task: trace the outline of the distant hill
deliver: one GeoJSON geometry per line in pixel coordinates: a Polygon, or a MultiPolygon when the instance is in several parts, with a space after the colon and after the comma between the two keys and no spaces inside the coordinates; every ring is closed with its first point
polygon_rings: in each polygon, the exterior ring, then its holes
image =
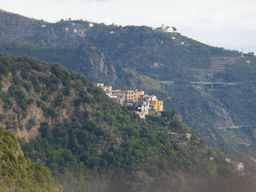
{"type": "Polygon", "coordinates": [[[16,14],[15,14],[1,10],[0,11],[0,22],[1,30],[0,39],[5,40],[24,40],[33,33],[33,29],[45,24],[47,24],[47,22],[29,18],[16,14]]]}
{"type": "MultiPolygon", "coordinates": [[[[235,63],[240,58],[240,53],[236,51],[230,51],[219,48],[209,46],[188,38],[177,32],[154,32],[151,27],[141,26],[128,26],[106,25],[103,23],[99,24],[81,20],[64,20],[54,23],[46,23],[43,21],[26,18],[18,15],[2,11],[3,33],[10,36],[0,38],[3,42],[12,40],[27,41],[37,45],[49,47],[52,46],[59,49],[59,53],[54,52],[56,57],[68,56],[61,53],[66,52],[70,52],[66,49],[75,49],[84,46],[93,46],[99,48],[105,53],[105,56],[109,58],[118,65],[134,69],[140,73],[148,76],[154,79],[159,80],[177,81],[179,79],[184,79],[193,81],[205,79],[205,76],[213,71],[217,72],[217,68],[212,66],[218,66],[219,60],[214,58],[224,57],[231,58],[227,64],[235,63]],[[19,30],[20,36],[16,36],[14,31],[19,30]],[[16,21],[21,24],[16,25],[16,21]],[[191,72],[194,68],[198,69],[191,72]]],[[[73,57],[74,62],[78,60],[78,55],[72,54],[67,55],[73,57]]],[[[225,70],[225,64],[221,67],[225,70]]],[[[54,60],[51,56],[49,60],[54,60]]]]}

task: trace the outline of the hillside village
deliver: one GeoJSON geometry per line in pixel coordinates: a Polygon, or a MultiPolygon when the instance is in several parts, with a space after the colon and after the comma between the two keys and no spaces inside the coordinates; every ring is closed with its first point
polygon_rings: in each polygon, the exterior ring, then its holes
{"type": "Polygon", "coordinates": [[[119,90],[121,89],[116,90],[112,90],[112,86],[106,86],[102,83],[98,83],[97,86],[98,87],[102,88],[109,97],[122,105],[129,106],[133,106],[138,110],[134,111],[141,117],[139,118],[145,119],[145,116],[148,115],[152,116],[161,117],[161,113],[163,110],[163,101],[159,101],[155,95],[145,95],[145,92],[142,90],[119,90]]]}
{"type": "MultiPolygon", "coordinates": [[[[146,96],[145,91],[141,90],[114,90],[113,91],[112,86],[104,85],[104,83],[97,83],[97,87],[98,87],[102,88],[109,97],[123,106],[134,106],[134,110],[135,108],[137,110],[134,112],[138,114],[140,118],[145,119],[146,115],[158,117],[162,117],[163,107],[163,101],[159,101],[156,96],[152,95],[147,95],[146,96]]],[[[185,133],[181,133],[173,132],[169,130],[168,132],[167,130],[167,135],[177,142],[178,145],[187,145],[189,144],[192,137],[192,134],[187,132],[185,133]]],[[[234,170],[238,172],[239,174],[244,175],[244,164],[240,162],[232,161],[229,158],[225,157],[225,161],[230,163],[234,166],[234,170]]],[[[215,157],[210,157],[210,160],[213,161],[215,157]]],[[[176,116],[177,117],[181,123],[180,117],[176,116]]]]}
{"type": "MultiPolygon", "coordinates": [[[[85,21],[83,21],[87,24],[82,24],[83,20],[70,22],[72,21],[64,21],[63,19],[59,22],[65,23],[63,22],[68,22],[68,24],[62,29],[66,32],[64,33],[71,33],[82,36],[85,36],[86,32],[90,29],[88,28],[97,28],[102,25],[106,25],[103,23],[96,23],[85,21]]],[[[181,35],[182,34],[178,33],[176,28],[175,27],[165,26],[165,24],[162,24],[161,27],[154,28],[154,29],[152,28],[154,32],[169,32],[181,35]]],[[[117,28],[122,27],[122,25],[115,25],[113,22],[111,26],[112,30],[108,33],[113,34],[114,32],[117,28]]],[[[41,28],[47,28],[48,26],[42,23],[41,28]]],[[[175,39],[175,37],[171,37],[174,39],[175,39]]]]}

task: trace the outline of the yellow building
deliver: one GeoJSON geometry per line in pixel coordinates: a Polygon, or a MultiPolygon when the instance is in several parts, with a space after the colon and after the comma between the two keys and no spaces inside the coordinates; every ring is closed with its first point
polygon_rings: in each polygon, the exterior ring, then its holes
{"type": "Polygon", "coordinates": [[[118,90],[117,97],[118,98],[120,98],[124,100],[124,102],[127,102],[127,91],[120,90],[119,92],[118,90]]]}
{"type": "Polygon", "coordinates": [[[134,90],[136,91],[131,91],[130,93],[132,98],[132,102],[134,103],[138,103],[139,96],[144,95],[144,91],[140,90],[134,90]]]}
{"type": "Polygon", "coordinates": [[[163,111],[163,101],[159,101],[153,100],[152,103],[152,105],[155,105],[155,110],[158,111],[163,111]]]}
{"type": "Polygon", "coordinates": [[[132,90],[125,91],[121,90],[112,90],[112,95],[116,95],[118,99],[119,98],[125,99],[123,100],[127,103],[138,103],[138,100],[139,96],[144,95],[144,91],[132,90]]]}

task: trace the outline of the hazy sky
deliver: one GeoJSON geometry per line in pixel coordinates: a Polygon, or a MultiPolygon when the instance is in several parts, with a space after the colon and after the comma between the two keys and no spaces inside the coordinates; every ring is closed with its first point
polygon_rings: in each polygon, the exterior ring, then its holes
{"type": "Polygon", "coordinates": [[[256,0],[166,0],[42,0],[5,0],[0,3],[2,9],[11,12],[51,22],[59,21],[61,19],[71,18],[72,20],[77,19],[82,19],[95,22],[109,24],[113,23],[123,25],[144,25],[154,27],[158,27],[163,23],[168,26],[174,26],[181,34],[207,44],[214,46],[223,47],[227,49],[233,49],[245,52],[254,52],[256,55],[256,0]]]}

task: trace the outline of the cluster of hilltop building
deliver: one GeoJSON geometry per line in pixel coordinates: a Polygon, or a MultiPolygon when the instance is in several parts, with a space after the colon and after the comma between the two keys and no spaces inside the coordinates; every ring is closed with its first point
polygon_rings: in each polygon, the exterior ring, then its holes
{"type": "Polygon", "coordinates": [[[121,104],[122,105],[131,106],[135,106],[133,107],[137,109],[136,110],[135,112],[141,117],[139,118],[145,118],[145,115],[156,116],[161,117],[161,113],[163,110],[163,101],[159,101],[156,96],[152,95],[145,95],[145,92],[141,90],[112,90],[112,86],[106,86],[102,83],[98,83],[97,86],[103,89],[108,96],[115,101],[121,104]]]}
{"type": "Polygon", "coordinates": [[[165,26],[165,24],[162,24],[162,26],[154,29],[154,31],[163,32],[176,32],[177,29],[175,27],[165,26]]]}

